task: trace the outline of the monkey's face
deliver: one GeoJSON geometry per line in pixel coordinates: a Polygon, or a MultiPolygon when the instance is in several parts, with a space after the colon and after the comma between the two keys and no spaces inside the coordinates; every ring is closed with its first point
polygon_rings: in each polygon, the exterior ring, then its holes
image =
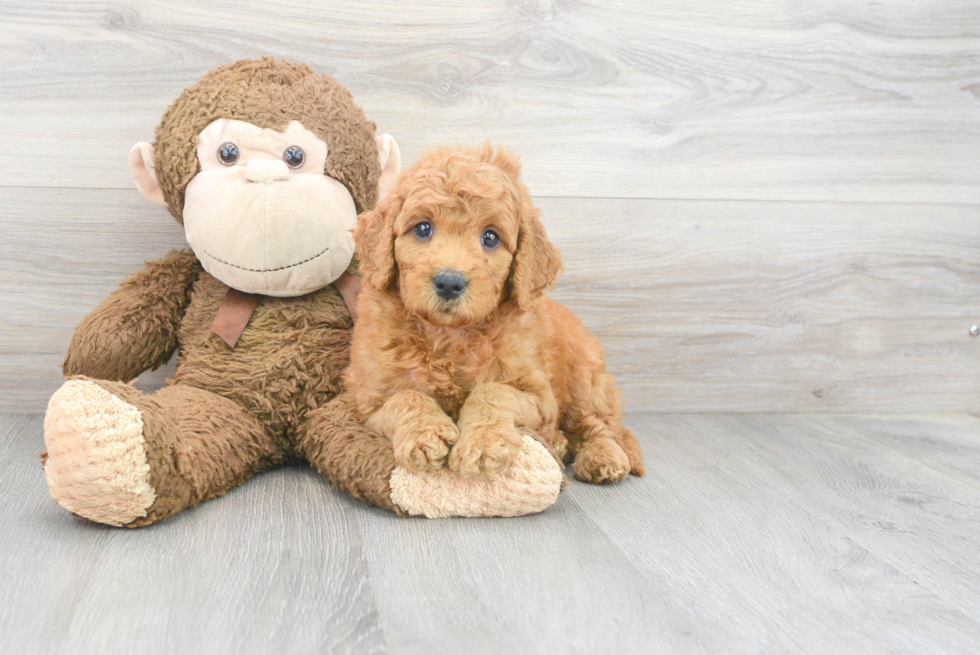
{"type": "Polygon", "coordinates": [[[261,128],[241,120],[217,119],[200,132],[197,153],[201,169],[185,187],[183,216],[186,238],[207,271],[226,284],[241,291],[284,297],[306,294],[330,284],[346,270],[355,251],[351,231],[358,215],[349,189],[324,173],[328,150],[326,143],[294,119],[284,131],[261,128]]]}

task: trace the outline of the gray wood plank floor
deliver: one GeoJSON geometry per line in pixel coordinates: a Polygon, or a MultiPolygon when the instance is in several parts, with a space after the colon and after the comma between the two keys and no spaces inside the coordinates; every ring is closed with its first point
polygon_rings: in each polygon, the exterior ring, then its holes
{"type": "Polygon", "coordinates": [[[980,419],[971,416],[635,415],[626,421],[644,440],[650,473],[610,488],[572,483],[553,508],[538,516],[503,520],[405,520],[342,496],[307,467],[292,466],[262,475],[236,490],[154,527],[131,531],[98,526],[69,516],[48,497],[36,454],[41,446],[41,415],[4,414],[0,424],[0,653],[351,652],[582,652],[963,653],[980,651],[980,419]]]}

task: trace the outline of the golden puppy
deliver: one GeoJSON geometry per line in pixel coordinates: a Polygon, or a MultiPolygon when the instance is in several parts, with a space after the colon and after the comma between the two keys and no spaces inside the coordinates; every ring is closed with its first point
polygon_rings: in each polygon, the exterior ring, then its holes
{"type": "Polygon", "coordinates": [[[576,478],[593,482],[614,482],[643,470],[641,446],[622,424],[621,398],[605,366],[602,346],[567,309],[542,295],[561,272],[560,253],[548,238],[529,193],[519,177],[520,163],[514,154],[487,145],[482,148],[441,149],[428,154],[406,171],[390,194],[374,211],[361,215],[354,234],[363,282],[346,383],[366,424],[392,440],[396,463],[414,469],[448,467],[470,477],[507,467],[520,446],[519,426],[532,431],[561,462],[571,450],[576,478]]]}

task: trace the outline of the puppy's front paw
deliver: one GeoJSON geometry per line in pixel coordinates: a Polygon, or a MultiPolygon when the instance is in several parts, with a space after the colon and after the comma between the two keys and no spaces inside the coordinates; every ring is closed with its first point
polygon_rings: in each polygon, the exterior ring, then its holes
{"type": "Polygon", "coordinates": [[[605,438],[588,441],[576,455],[573,468],[576,478],[585,482],[600,483],[616,483],[629,475],[631,468],[630,459],[621,446],[611,439],[605,438]]]}
{"type": "Polygon", "coordinates": [[[396,464],[407,469],[419,471],[429,469],[438,469],[444,467],[449,453],[449,445],[456,441],[459,434],[457,427],[447,415],[444,420],[428,422],[415,429],[408,427],[397,432],[393,438],[394,457],[396,464]]]}
{"type": "Polygon", "coordinates": [[[449,457],[449,468],[465,477],[473,477],[487,475],[508,469],[521,447],[521,436],[515,426],[504,424],[473,426],[461,433],[458,441],[453,447],[449,457]]]}

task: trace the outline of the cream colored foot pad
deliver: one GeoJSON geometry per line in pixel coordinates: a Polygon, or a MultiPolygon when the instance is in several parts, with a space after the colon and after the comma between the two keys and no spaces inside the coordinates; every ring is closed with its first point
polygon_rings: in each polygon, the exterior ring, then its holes
{"type": "Polygon", "coordinates": [[[64,508],[87,519],[111,525],[123,525],[145,515],[155,499],[155,493],[149,481],[150,472],[144,442],[141,411],[89,380],[69,380],[53,395],[48,405],[44,423],[44,437],[48,454],[45,471],[51,495],[64,508]]]}
{"type": "Polygon", "coordinates": [[[524,435],[521,449],[513,464],[506,472],[483,478],[464,478],[446,469],[417,472],[398,467],[393,471],[390,481],[392,501],[409,514],[431,518],[496,516],[509,517],[537,513],[554,504],[561,489],[563,477],[561,468],[544,446],[532,437],[524,435]]]}

